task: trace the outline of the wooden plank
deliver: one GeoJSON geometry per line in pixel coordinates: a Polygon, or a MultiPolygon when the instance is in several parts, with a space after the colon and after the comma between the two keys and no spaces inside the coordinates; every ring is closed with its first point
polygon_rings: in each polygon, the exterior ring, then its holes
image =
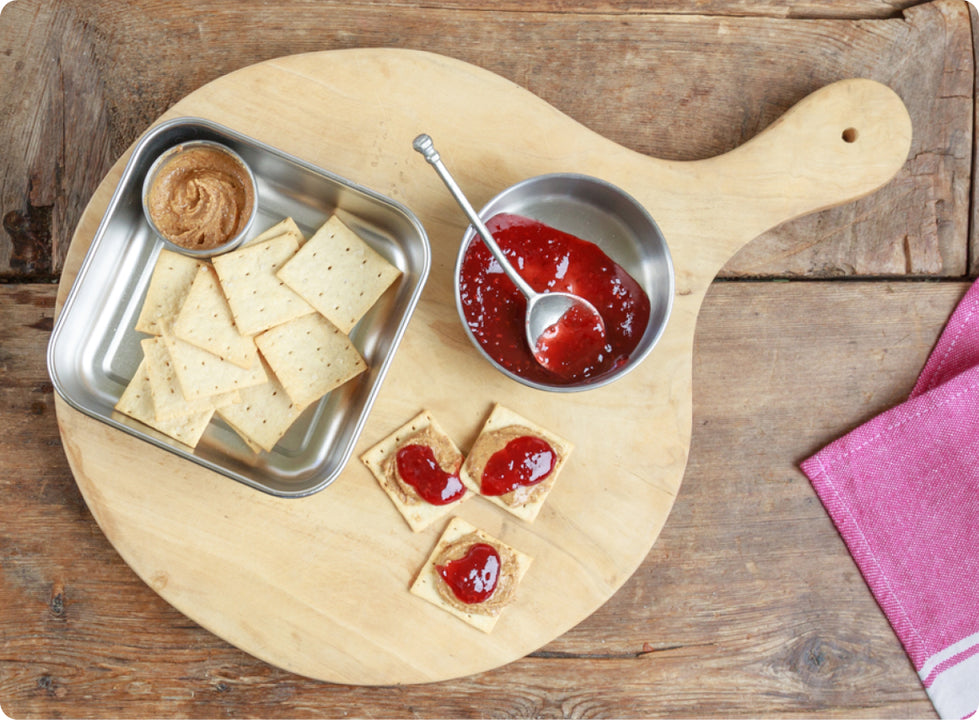
{"type": "Polygon", "coordinates": [[[477,676],[429,686],[362,688],[322,684],[284,673],[240,652],[186,620],[132,574],[105,539],[82,503],[58,444],[51,399],[43,362],[46,333],[32,326],[49,318],[56,290],[50,285],[0,287],[0,338],[19,337],[3,366],[5,392],[0,398],[0,485],[5,501],[0,508],[0,635],[3,639],[0,704],[11,717],[82,717],[353,716],[594,715],[660,717],[690,716],[935,717],[912,669],[797,462],[826,443],[905,397],[966,283],[737,283],[714,284],[701,311],[694,364],[694,438],[685,482],[666,529],[636,574],[596,614],[530,657],[477,676]],[[8,439],[8,429],[27,424],[19,438],[8,439]]]}
{"type": "MultiPolygon", "coordinates": [[[[891,17],[902,3],[854,3],[837,12],[890,18],[868,21],[659,14],[657,5],[556,6],[550,3],[506,9],[421,4],[317,3],[287,14],[265,6],[219,0],[202,13],[197,4],[58,2],[37,0],[9,5],[0,19],[0,44],[13,50],[0,56],[0,87],[13,111],[0,117],[0,143],[13,150],[0,159],[0,203],[6,231],[0,235],[0,276],[43,277],[60,272],[72,230],[89,195],[113,161],[154,117],[188,92],[230,70],[274,56],[334,48],[387,46],[428,49],[480,65],[523,85],[574,118],[616,142],[654,157],[691,159],[711,156],[742,144],[809,92],[842,76],[868,76],[894,85],[911,109],[916,131],[914,158],[898,181],[876,200],[786,226],[755,243],[724,271],[729,276],[912,274],[961,275],[965,270],[964,232],[971,147],[972,45],[965,2],[945,0],[909,8],[902,17],[891,17]],[[861,230],[870,224],[883,228],[871,242],[861,230]],[[238,29],[247,21],[251,41],[242,43],[238,29]]],[[[779,15],[820,14],[821,4],[766,4],[760,12],[779,15]]],[[[741,14],[746,4],[697,4],[696,11],[741,14]]],[[[671,14],[689,6],[677,3],[664,11],[671,14]]]]}
{"type": "MultiPolygon", "coordinates": [[[[815,31],[816,41],[797,43],[810,49],[799,66],[793,57],[796,40],[783,34],[793,29],[786,27],[779,34],[779,51],[767,55],[767,69],[753,68],[752,77],[767,76],[775,87],[774,77],[787,71],[792,77],[822,80],[839,72],[861,72],[892,86],[903,97],[912,115],[915,138],[907,165],[888,190],[834,211],[816,214],[776,229],[757,239],[725,268],[724,276],[797,276],[818,277],[892,275],[960,276],[966,274],[971,173],[974,62],[968,4],[957,2],[935,2],[907,9],[903,22],[862,23],[833,29],[828,24],[815,31]],[[846,37],[850,46],[844,66],[825,62],[829,48],[822,40],[846,37]]],[[[768,94],[752,99],[759,108],[782,91],[773,88],[768,94]]]]}

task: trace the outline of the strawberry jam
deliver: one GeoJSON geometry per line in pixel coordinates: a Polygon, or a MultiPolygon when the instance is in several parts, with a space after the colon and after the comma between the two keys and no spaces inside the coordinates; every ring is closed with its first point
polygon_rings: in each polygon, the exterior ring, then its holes
{"type": "Polygon", "coordinates": [[[411,444],[398,449],[396,456],[397,470],[401,479],[415,490],[422,499],[433,505],[446,505],[458,499],[465,493],[465,489],[458,475],[458,471],[451,473],[445,472],[439,465],[431,447],[421,444],[411,444]]]}
{"type": "Polygon", "coordinates": [[[535,485],[543,481],[552,472],[558,457],[548,442],[538,437],[532,436],[522,436],[509,441],[505,447],[491,455],[482,473],[480,484],[481,492],[488,496],[500,496],[520,488],[535,485]]]}
{"type": "MultiPolygon", "coordinates": [[[[651,316],[649,298],[637,281],[594,244],[523,216],[501,213],[489,219],[486,225],[508,259],[526,281],[538,292],[563,291],[583,297],[595,306],[605,323],[605,343],[584,343],[577,348],[570,339],[552,353],[557,362],[550,369],[537,361],[528,346],[524,331],[526,300],[513,283],[509,280],[484,244],[476,238],[470,242],[464,254],[459,277],[460,299],[466,323],[477,342],[489,356],[507,370],[528,380],[550,384],[568,385],[599,377],[625,364],[642,337],[651,316]]],[[[574,318],[569,318],[567,333],[559,327],[556,332],[563,338],[574,338],[585,330],[571,328],[574,318]]]]}
{"type": "Polygon", "coordinates": [[[555,323],[547,328],[539,337],[533,354],[538,362],[544,367],[562,377],[585,377],[591,364],[600,359],[608,350],[604,325],[601,317],[583,308],[581,304],[571,306],[555,323]]]}
{"type": "Polygon", "coordinates": [[[465,604],[475,604],[483,602],[489,598],[496,589],[501,568],[500,556],[492,545],[485,543],[473,543],[464,556],[456,560],[452,560],[444,565],[436,565],[436,572],[447,584],[457,599],[465,604]]]}

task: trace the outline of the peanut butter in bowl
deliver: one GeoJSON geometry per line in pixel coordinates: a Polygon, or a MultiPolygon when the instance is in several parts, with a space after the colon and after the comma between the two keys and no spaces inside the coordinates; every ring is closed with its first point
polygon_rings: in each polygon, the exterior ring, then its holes
{"type": "Polygon", "coordinates": [[[256,213],[256,185],[251,171],[239,156],[224,145],[208,141],[190,141],[171,148],[160,156],[147,174],[143,188],[144,213],[151,226],[175,250],[195,256],[209,256],[231,249],[241,243],[256,213]]]}

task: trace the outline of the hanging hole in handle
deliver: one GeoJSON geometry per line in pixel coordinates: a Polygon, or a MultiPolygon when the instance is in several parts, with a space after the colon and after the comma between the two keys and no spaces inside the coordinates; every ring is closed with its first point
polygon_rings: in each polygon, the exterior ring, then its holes
{"type": "Polygon", "coordinates": [[[843,141],[847,143],[852,143],[856,141],[858,136],[858,131],[853,127],[849,127],[844,129],[841,135],[843,141]]]}

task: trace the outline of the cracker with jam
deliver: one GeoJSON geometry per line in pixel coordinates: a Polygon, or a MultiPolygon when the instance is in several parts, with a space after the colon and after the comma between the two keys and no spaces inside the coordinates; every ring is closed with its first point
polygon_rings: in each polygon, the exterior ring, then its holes
{"type": "Polygon", "coordinates": [[[459,472],[465,457],[428,411],[423,411],[361,455],[361,459],[414,532],[419,532],[454,510],[469,494],[459,478],[459,472]]]}
{"type": "Polygon", "coordinates": [[[460,518],[456,517],[451,520],[411,586],[410,592],[455,616],[475,628],[486,633],[492,632],[503,610],[514,602],[519,583],[531,564],[532,558],[460,518]]]}
{"type": "Polygon", "coordinates": [[[463,465],[459,476],[466,487],[514,515],[529,522],[533,521],[539,513],[573,447],[572,443],[545,429],[504,406],[497,404],[484,424],[463,465]]]}

